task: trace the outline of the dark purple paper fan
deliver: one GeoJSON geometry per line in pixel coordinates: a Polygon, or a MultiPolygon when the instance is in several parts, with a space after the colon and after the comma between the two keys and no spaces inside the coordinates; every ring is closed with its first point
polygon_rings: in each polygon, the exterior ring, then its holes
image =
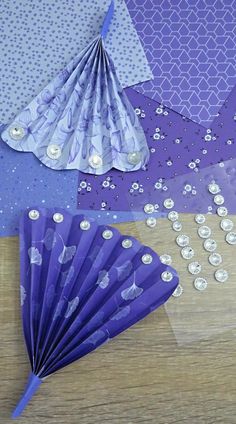
{"type": "Polygon", "coordinates": [[[48,376],[84,356],[131,326],[164,303],[178,286],[178,277],[175,270],[161,262],[157,254],[151,249],[141,244],[135,238],[121,235],[117,229],[101,225],[80,215],[73,215],[61,209],[48,209],[38,208],[24,212],[20,226],[21,288],[21,300],[24,334],[32,371],[24,394],[13,414],[13,418],[18,417],[42,381],[48,376]]]}

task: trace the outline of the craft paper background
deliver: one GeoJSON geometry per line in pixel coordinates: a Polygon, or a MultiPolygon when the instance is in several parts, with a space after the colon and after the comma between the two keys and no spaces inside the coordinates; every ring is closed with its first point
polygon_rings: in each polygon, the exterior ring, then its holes
{"type": "Polygon", "coordinates": [[[134,23],[142,42],[154,75],[154,80],[137,87],[139,91],[159,101],[179,112],[209,127],[212,120],[236,83],[235,60],[236,53],[235,10],[235,0],[222,1],[200,0],[177,0],[173,1],[165,0],[158,2],[154,0],[141,1],[137,0],[127,0],[127,5],[134,23]]]}
{"type": "MultiPolygon", "coordinates": [[[[131,89],[126,91],[134,107],[140,110],[139,116],[150,147],[151,157],[146,171],[142,171],[130,173],[119,173],[113,170],[102,176],[93,177],[80,173],[78,193],[78,208],[89,209],[119,211],[132,211],[141,212],[145,203],[158,203],[158,197],[168,197],[169,192],[164,181],[179,175],[192,174],[194,179],[198,180],[197,174],[200,170],[217,163],[229,160],[236,157],[235,136],[236,138],[236,121],[235,104],[236,86],[226,101],[212,124],[211,129],[207,130],[202,126],[165,107],[161,107],[159,103],[144,96],[131,89]]],[[[174,195],[182,194],[182,183],[180,191],[174,195]]]]}
{"type": "MultiPolygon", "coordinates": [[[[5,124],[13,118],[58,72],[94,38],[98,35],[111,0],[56,0],[52,1],[44,0],[23,0],[19,1],[9,0],[2,0],[0,4],[0,17],[1,35],[0,46],[1,50],[0,73],[0,122],[5,124]]],[[[123,86],[129,86],[150,79],[152,75],[143,49],[123,0],[115,0],[115,12],[106,42],[107,48],[115,64],[119,78],[123,86]]]]}

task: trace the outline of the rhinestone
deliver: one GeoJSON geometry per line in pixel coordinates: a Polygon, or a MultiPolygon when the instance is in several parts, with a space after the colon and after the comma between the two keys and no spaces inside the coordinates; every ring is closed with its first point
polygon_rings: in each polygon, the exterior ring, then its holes
{"type": "Polygon", "coordinates": [[[163,273],[162,271],[161,278],[162,280],[166,282],[170,282],[173,278],[173,274],[172,273],[168,271],[164,271],[163,273]]]}
{"type": "Polygon", "coordinates": [[[17,125],[17,124],[11,127],[10,126],[9,133],[10,137],[14,140],[19,140],[23,139],[26,134],[25,129],[22,127],[17,125]]]}
{"type": "Polygon", "coordinates": [[[229,232],[226,236],[226,238],[225,238],[228,244],[233,245],[235,245],[236,243],[236,232],[229,232]]]}
{"type": "Polygon", "coordinates": [[[211,239],[206,239],[203,244],[205,250],[209,252],[214,252],[216,250],[217,246],[217,244],[215,240],[211,239]]]}
{"type": "Polygon", "coordinates": [[[218,184],[214,183],[212,183],[208,185],[208,189],[211,194],[215,195],[220,192],[220,188],[218,184]]]}
{"type": "Polygon", "coordinates": [[[132,152],[128,153],[128,157],[127,158],[129,163],[133,165],[138,165],[136,164],[140,163],[142,156],[140,152],[138,151],[136,152],[132,152]]]}
{"type": "Polygon", "coordinates": [[[156,218],[152,217],[150,217],[146,220],[146,224],[147,226],[152,228],[156,226],[157,222],[156,218]]]}
{"type": "Polygon", "coordinates": [[[222,258],[220,254],[218,253],[212,253],[209,257],[208,259],[210,264],[214,266],[217,266],[221,264],[222,262],[222,258]]]}
{"type": "Polygon", "coordinates": [[[89,164],[92,168],[96,169],[100,168],[103,164],[103,162],[102,158],[98,155],[94,154],[95,155],[91,155],[88,160],[89,164]]]}
{"type": "Polygon", "coordinates": [[[172,209],[174,206],[174,201],[170,198],[168,198],[164,200],[163,204],[166,209],[172,209]]]}
{"type": "Polygon", "coordinates": [[[172,260],[171,256],[167,254],[164,254],[160,256],[160,260],[163,264],[170,265],[172,264],[172,260]]]}
{"type": "Polygon", "coordinates": [[[193,283],[195,288],[200,291],[204,291],[207,287],[208,283],[207,284],[207,280],[201,277],[197,277],[194,281],[193,283]]]}
{"type": "Polygon", "coordinates": [[[131,241],[133,240],[128,239],[124,239],[122,242],[122,247],[124,248],[128,248],[132,247],[133,242],[131,241]]]}
{"type": "Polygon", "coordinates": [[[185,235],[179,235],[178,237],[177,235],[176,241],[177,245],[181,247],[189,246],[188,245],[190,240],[189,236],[185,235]]]}
{"type": "Polygon", "coordinates": [[[90,223],[88,220],[84,220],[80,222],[80,228],[85,231],[90,229],[91,224],[90,223]]]}
{"type": "Polygon", "coordinates": [[[223,269],[220,269],[216,271],[214,275],[216,280],[219,282],[223,283],[226,282],[229,276],[227,271],[223,269]]]}
{"type": "Polygon", "coordinates": [[[232,230],[234,226],[234,223],[229,219],[222,219],[220,223],[220,226],[223,231],[227,231],[227,232],[232,230]]]}
{"type": "Polygon", "coordinates": [[[168,213],[168,219],[173,222],[178,220],[179,215],[178,212],[174,211],[172,211],[168,213]]]}
{"type": "Polygon", "coordinates": [[[108,240],[112,238],[113,236],[113,232],[110,230],[105,230],[104,232],[103,230],[102,237],[107,240],[108,240]]]}
{"type": "Polygon", "coordinates": [[[61,223],[64,219],[63,215],[60,213],[54,213],[53,218],[54,222],[59,223],[61,223]]]}
{"type": "Polygon", "coordinates": [[[211,229],[207,226],[202,226],[198,228],[198,233],[199,237],[204,238],[209,238],[211,234],[211,229]]]}
{"type": "Polygon", "coordinates": [[[59,158],[60,158],[61,154],[61,150],[60,146],[59,146],[55,144],[52,144],[47,147],[47,155],[50,159],[54,159],[55,160],[59,158]]]}
{"type": "Polygon", "coordinates": [[[217,205],[222,205],[224,202],[224,197],[222,195],[218,194],[214,196],[214,203],[217,205]]]}
{"type": "Polygon", "coordinates": [[[206,219],[204,215],[202,214],[197,214],[195,217],[195,222],[199,224],[203,224],[204,223],[206,219]]]}
{"type": "Polygon", "coordinates": [[[200,264],[198,263],[200,262],[194,261],[196,262],[191,262],[188,266],[188,270],[191,274],[195,275],[200,273],[202,268],[200,264]]]}
{"type": "Polygon", "coordinates": [[[227,208],[223,206],[221,206],[217,208],[217,214],[222,217],[223,217],[227,216],[228,212],[227,208]]]}
{"type": "Polygon", "coordinates": [[[173,222],[172,226],[173,230],[178,232],[182,230],[182,224],[178,221],[174,221],[176,222],[173,222]]]}
{"type": "Polygon", "coordinates": [[[142,257],[142,262],[145,264],[151,264],[153,259],[151,255],[149,254],[144,254],[142,257]]]}
{"type": "Polygon", "coordinates": [[[175,290],[172,294],[173,297],[180,297],[183,293],[183,288],[179,283],[175,290]]]}
{"type": "Polygon", "coordinates": [[[29,218],[32,220],[36,220],[38,219],[40,215],[38,210],[30,210],[28,214],[29,218]]]}
{"type": "Polygon", "coordinates": [[[154,212],[155,210],[155,208],[153,204],[149,204],[149,203],[145,205],[144,208],[144,212],[148,214],[150,214],[154,212]]]}
{"type": "Polygon", "coordinates": [[[181,253],[182,257],[187,260],[192,259],[194,255],[194,250],[189,246],[185,246],[187,247],[182,248],[181,253]]]}

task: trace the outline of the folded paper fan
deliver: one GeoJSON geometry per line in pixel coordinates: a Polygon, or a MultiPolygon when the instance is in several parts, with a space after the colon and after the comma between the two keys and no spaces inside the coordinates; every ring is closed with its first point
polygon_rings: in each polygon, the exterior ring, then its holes
{"type": "Polygon", "coordinates": [[[24,395],[12,415],[13,419],[19,416],[42,381],[60,369],[84,356],[131,326],[164,303],[178,286],[178,277],[175,270],[161,262],[157,254],[149,248],[141,244],[135,238],[121,235],[118,230],[107,226],[97,225],[95,221],[89,220],[80,215],[73,216],[64,210],[39,208],[24,212],[21,220],[20,229],[21,283],[21,301],[24,335],[32,370],[24,395]]]}
{"type": "Polygon", "coordinates": [[[16,150],[26,152],[32,152],[47,166],[55,170],[68,169],[77,169],[84,172],[94,174],[103,174],[112,168],[124,171],[134,171],[144,167],[149,158],[149,151],[144,133],[137,116],[118,80],[114,66],[105,47],[104,42],[114,10],[114,1],[112,1],[104,21],[100,35],[94,40],[57,75],[31,102],[2,133],[2,139],[11,147],[16,150]]]}

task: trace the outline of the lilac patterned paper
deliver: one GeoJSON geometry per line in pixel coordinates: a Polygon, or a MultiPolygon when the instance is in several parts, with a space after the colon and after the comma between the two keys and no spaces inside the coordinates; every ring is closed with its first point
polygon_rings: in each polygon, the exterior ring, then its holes
{"type": "Polygon", "coordinates": [[[137,86],[137,90],[165,104],[180,113],[209,127],[219,109],[236,83],[235,61],[236,53],[235,8],[235,0],[187,0],[164,0],[157,2],[157,0],[127,0],[127,5],[134,23],[144,47],[155,78],[151,81],[137,86]]]}
{"type": "Polygon", "coordinates": [[[23,152],[32,152],[48,167],[56,170],[69,169],[77,169],[86,173],[102,175],[112,168],[124,171],[134,171],[144,167],[149,160],[149,151],[142,127],[118,79],[114,65],[107,52],[104,41],[114,12],[114,1],[112,0],[99,36],[97,37],[81,52],[45,87],[2,133],[2,140],[14,149],[23,152]]]}
{"type": "Polygon", "coordinates": [[[141,171],[130,174],[124,173],[119,173],[114,170],[108,172],[105,176],[92,178],[87,175],[80,174],[78,193],[78,207],[84,209],[123,211],[142,211],[146,202],[155,203],[155,199],[159,197],[160,189],[167,190],[163,181],[181,175],[196,174],[202,169],[218,162],[226,161],[236,156],[235,142],[236,138],[236,111],[234,101],[236,90],[236,86],[212,123],[211,128],[207,129],[200,125],[131,89],[126,91],[135,110],[141,121],[150,149],[150,160],[145,171],[141,171]]]}
{"type": "Polygon", "coordinates": [[[51,209],[34,208],[31,212],[27,211],[23,214],[20,227],[21,291],[21,300],[24,334],[32,370],[26,391],[13,414],[14,418],[19,416],[40,383],[48,376],[84,356],[131,326],[164,303],[177,287],[178,277],[174,269],[162,263],[155,252],[132,237],[122,236],[119,231],[111,227],[97,225],[95,221],[86,219],[81,215],[73,216],[64,210],[55,208],[51,209]]]}

